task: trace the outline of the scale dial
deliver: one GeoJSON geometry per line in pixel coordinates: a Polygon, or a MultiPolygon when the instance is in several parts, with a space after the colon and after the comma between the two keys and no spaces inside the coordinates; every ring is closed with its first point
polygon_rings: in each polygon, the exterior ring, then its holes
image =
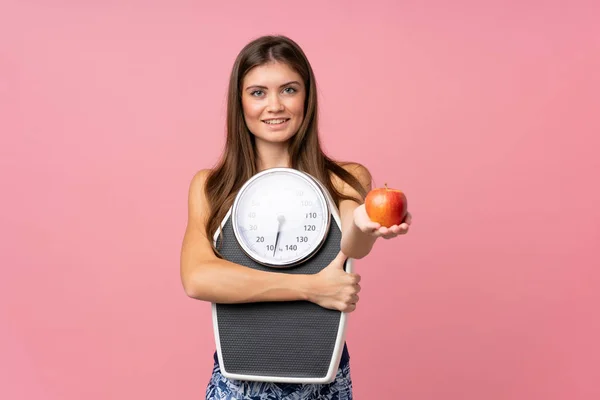
{"type": "Polygon", "coordinates": [[[248,256],[257,262],[268,266],[284,268],[296,265],[310,258],[322,245],[328,232],[331,218],[326,192],[318,181],[309,175],[291,168],[271,168],[255,175],[247,181],[237,194],[232,211],[232,224],[237,241],[248,256]]]}

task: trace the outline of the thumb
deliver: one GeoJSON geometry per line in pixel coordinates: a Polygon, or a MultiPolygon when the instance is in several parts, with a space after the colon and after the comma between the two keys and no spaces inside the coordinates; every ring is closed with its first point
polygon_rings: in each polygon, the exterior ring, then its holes
{"type": "Polygon", "coordinates": [[[343,269],[344,267],[345,262],[348,258],[341,250],[337,255],[333,261],[336,264],[343,269]]]}

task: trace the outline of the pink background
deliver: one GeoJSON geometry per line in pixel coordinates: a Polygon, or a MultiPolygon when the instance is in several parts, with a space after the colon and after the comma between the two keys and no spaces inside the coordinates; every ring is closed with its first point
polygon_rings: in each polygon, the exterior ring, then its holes
{"type": "Polygon", "coordinates": [[[187,185],[196,170],[213,165],[223,145],[226,84],[234,56],[251,38],[268,33],[285,33],[300,43],[310,58],[318,80],[324,145],[333,157],[363,162],[371,169],[378,187],[387,184],[405,190],[415,222],[409,236],[378,243],[370,255],[356,264],[364,283],[358,310],[351,317],[348,332],[356,399],[599,399],[599,303],[599,232],[600,36],[598,3],[593,1],[363,1],[241,2],[157,1],[4,1],[0,6],[0,398],[65,400],[128,399],[202,399],[212,366],[213,339],[209,305],[186,297],[179,281],[179,251],[185,225],[187,185]]]}

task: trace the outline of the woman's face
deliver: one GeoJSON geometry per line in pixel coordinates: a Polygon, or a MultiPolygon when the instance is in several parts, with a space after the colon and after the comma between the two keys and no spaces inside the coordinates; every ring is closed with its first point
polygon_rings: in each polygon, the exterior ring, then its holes
{"type": "Polygon", "coordinates": [[[294,136],[301,124],[304,117],[304,105],[306,94],[305,88],[301,76],[286,64],[275,62],[255,67],[248,72],[242,81],[242,104],[245,121],[250,131],[255,135],[256,139],[276,143],[284,143],[294,136]]]}

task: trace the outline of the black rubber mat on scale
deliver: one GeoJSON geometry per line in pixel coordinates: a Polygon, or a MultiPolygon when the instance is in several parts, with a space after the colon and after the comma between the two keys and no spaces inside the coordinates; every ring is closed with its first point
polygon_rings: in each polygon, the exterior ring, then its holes
{"type": "MultiPolygon", "coordinates": [[[[293,302],[269,302],[234,304],[216,304],[221,351],[225,370],[229,373],[260,376],[314,378],[324,377],[327,373],[335,348],[335,342],[340,322],[341,312],[323,308],[306,300],[293,302]]],[[[329,232],[320,250],[308,261],[296,267],[280,269],[264,266],[249,258],[238,244],[229,218],[224,226],[221,238],[217,243],[220,252],[226,260],[259,270],[281,273],[298,274],[313,274],[318,272],[332,261],[340,251],[341,230],[332,216],[329,232]]],[[[339,342],[340,351],[344,344],[339,342]]]]}

